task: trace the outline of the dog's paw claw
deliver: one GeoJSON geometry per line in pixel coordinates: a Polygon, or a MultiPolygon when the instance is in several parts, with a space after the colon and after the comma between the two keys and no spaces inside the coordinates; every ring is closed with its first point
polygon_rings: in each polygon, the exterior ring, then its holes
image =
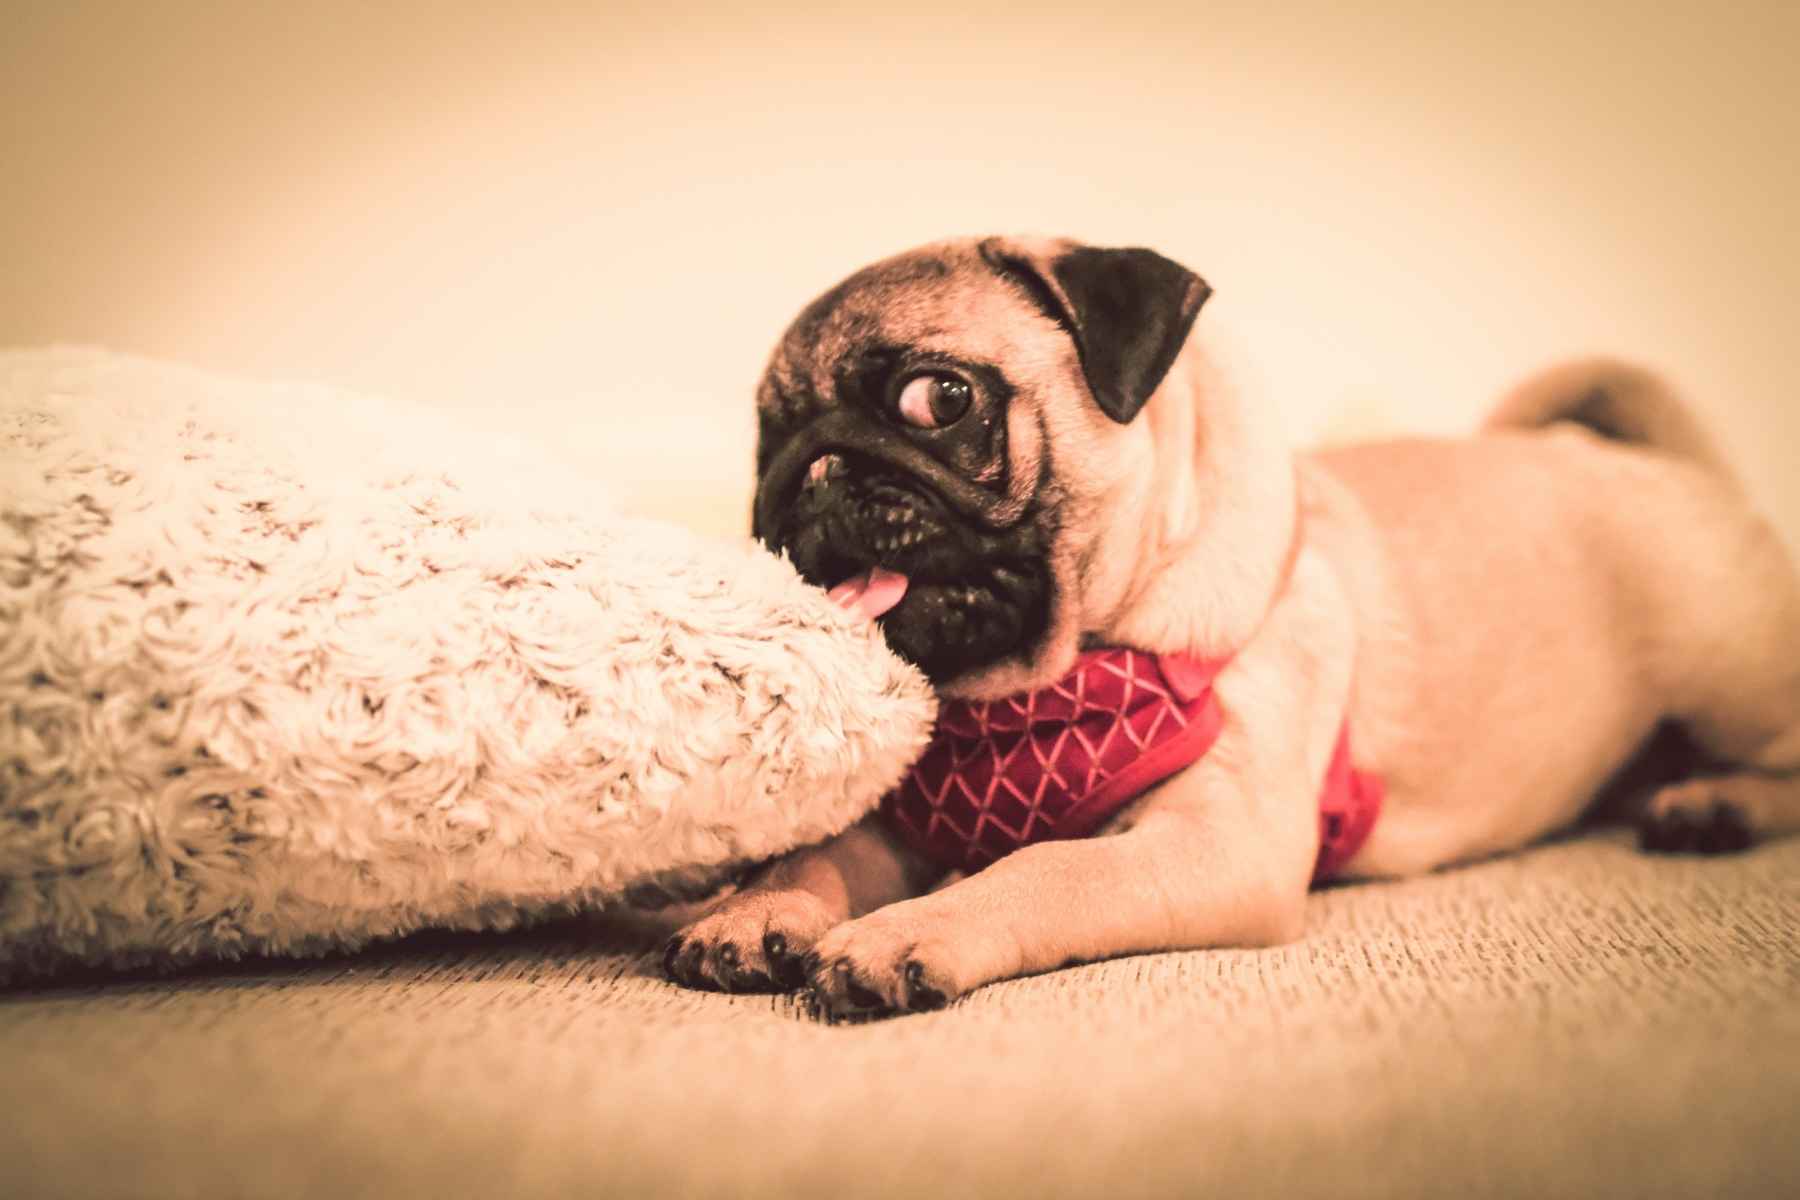
{"type": "Polygon", "coordinates": [[[829,1019],[858,1015],[885,1010],[888,1006],[882,997],[854,976],[851,963],[844,957],[836,957],[826,962],[818,954],[808,955],[808,991],[812,999],[829,1019]]]}
{"type": "Polygon", "coordinates": [[[939,1010],[947,1006],[948,1000],[944,993],[926,982],[925,966],[916,960],[908,960],[903,971],[903,989],[904,1007],[914,1011],[926,1012],[939,1010]]]}
{"type": "Polygon", "coordinates": [[[740,952],[735,944],[727,942],[721,945],[715,953],[715,976],[729,992],[752,992],[773,990],[773,980],[762,971],[745,966],[740,952]]]}
{"type": "Polygon", "coordinates": [[[881,1009],[889,1007],[884,997],[863,985],[853,977],[846,981],[846,994],[851,1002],[858,1007],[869,1009],[881,1009]]]}
{"type": "Polygon", "coordinates": [[[665,950],[663,965],[666,974],[672,981],[685,986],[706,990],[716,990],[716,985],[701,971],[706,948],[701,942],[678,936],[670,940],[665,950]]]}
{"type": "Polygon", "coordinates": [[[775,983],[784,990],[794,990],[804,986],[807,976],[802,959],[789,953],[787,938],[779,932],[771,932],[765,935],[763,946],[764,955],[775,983]]]}
{"type": "Polygon", "coordinates": [[[1728,800],[1707,797],[1691,784],[1658,798],[1658,803],[1639,824],[1639,846],[1646,852],[1657,853],[1713,855],[1741,851],[1748,848],[1754,840],[1750,826],[1742,811],[1728,800]]]}

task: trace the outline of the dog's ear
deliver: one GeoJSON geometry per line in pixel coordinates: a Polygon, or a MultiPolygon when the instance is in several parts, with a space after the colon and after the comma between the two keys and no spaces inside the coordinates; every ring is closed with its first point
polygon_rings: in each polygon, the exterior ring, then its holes
{"type": "Polygon", "coordinates": [[[1197,274],[1153,251],[1140,248],[1097,248],[1070,242],[1036,243],[1018,239],[988,238],[979,245],[982,258],[1001,275],[1017,283],[1048,316],[1064,327],[1072,337],[1089,388],[1102,411],[1121,424],[1131,421],[1160,384],[1175,359],[1211,289],[1197,274]]]}

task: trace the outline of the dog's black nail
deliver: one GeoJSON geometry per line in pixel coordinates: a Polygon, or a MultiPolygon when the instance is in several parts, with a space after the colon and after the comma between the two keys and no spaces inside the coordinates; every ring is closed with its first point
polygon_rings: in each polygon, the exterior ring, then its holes
{"type": "Polygon", "coordinates": [[[705,951],[705,945],[698,941],[690,941],[684,945],[676,960],[675,970],[682,981],[692,986],[707,990],[715,990],[715,984],[701,969],[705,951]]]}
{"type": "Polygon", "coordinates": [[[1748,848],[1752,840],[1750,829],[1742,813],[1736,806],[1724,801],[1714,802],[1707,824],[1700,830],[1698,847],[1702,853],[1717,854],[1738,852],[1748,848]]]}
{"type": "Polygon", "coordinates": [[[669,939],[666,945],[663,960],[663,969],[667,977],[677,982],[682,982],[677,973],[677,963],[684,946],[684,941],[679,935],[669,939]]]}
{"type": "Polygon", "coordinates": [[[728,992],[766,991],[773,990],[773,982],[765,973],[743,966],[741,951],[734,944],[726,943],[717,950],[718,974],[728,992]]]}
{"type": "Polygon", "coordinates": [[[1679,853],[1692,849],[1699,835],[1697,824],[1685,808],[1673,808],[1664,813],[1650,817],[1640,827],[1640,847],[1646,851],[1662,853],[1679,853]]]}
{"type": "Polygon", "coordinates": [[[846,994],[853,1004],[863,1008],[886,1008],[886,1001],[876,992],[866,987],[853,977],[849,977],[846,983],[846,994]]]}
{"type": "Polygon", "coordinates": [[[943,993],[927,985],[924,980],[924,968],[916,961],[909,961],[905,968],[905,994],[908,1008],[917,1011],[935,1011],[946,1007],[947,999],[943,993]]]}
{"type": "Polygon", "coordinates": [[[807,977],[803,962],[787,953],[787,942],[783,934],[771,932],[764,938],[764,952],[774,981],[783,988],[792,989],[799,987],[807,977]]]}
{"type": "Polygon", "coordinates": [[[732,993],[755,992],[764,992],[773,990],[772,981],[763,973],[753,970],[741,968],[732,968],[721,972],[724,982],[725,990],[732,993]]]}

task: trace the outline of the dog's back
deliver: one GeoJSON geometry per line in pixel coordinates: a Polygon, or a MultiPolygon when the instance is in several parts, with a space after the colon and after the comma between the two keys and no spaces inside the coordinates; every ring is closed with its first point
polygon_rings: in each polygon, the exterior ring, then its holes
{"type": "Polygon", "coordinates": [[[1366,858],[1377,873],[1404,874],[1519,846],[1575,819],[1595,790],[1655,724],[1659,713],[1621,623],[1639,608],[1617,588],[1611,520],[1590,506],[1607,472],[1656,475],[1655,466],[1572,430],[1566,436],[1511,432],[1469,439],[1408,439],[1339,447],[1306,458],[1307,468],[1318,468],[1324,513],[1308,521],[1308,536],[1340,569],[1358,626],[1356,727],[1389,744],[1368,746],[1388,780],[1390,805],[1366,858]]]}

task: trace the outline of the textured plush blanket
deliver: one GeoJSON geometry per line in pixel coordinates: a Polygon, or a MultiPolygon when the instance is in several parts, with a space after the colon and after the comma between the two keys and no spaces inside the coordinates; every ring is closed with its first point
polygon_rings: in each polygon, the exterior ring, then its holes
{"type": "Polygon", "coordinates": [[[924,744],[935,705],[924,679],[778,559],[748,543],[716,543],[612,512],[591,483],[455,430],[434,410],[302,386],[244,384],[88,350],[0,353],[0,981],[76,965],[167,965],[204,957],[319,952],[425,927],[484,928],[597,906],[632,889],[694,891],[732,868],[835,833],[871,807],[924,744]]]}

